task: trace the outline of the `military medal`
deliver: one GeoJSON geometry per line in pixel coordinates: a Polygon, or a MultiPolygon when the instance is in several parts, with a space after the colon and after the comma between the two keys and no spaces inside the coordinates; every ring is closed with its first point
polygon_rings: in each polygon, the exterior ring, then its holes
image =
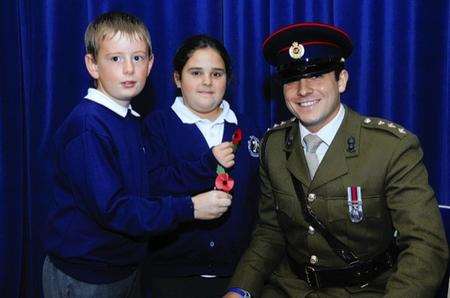
{"type": "Polygon", "coordinates": [[[349,215],[352,222],[356,223],[360,222],[363,218],[362,200],[361,187],[357,186],[351,186],[347,188],[348,200],[349,215]]]}

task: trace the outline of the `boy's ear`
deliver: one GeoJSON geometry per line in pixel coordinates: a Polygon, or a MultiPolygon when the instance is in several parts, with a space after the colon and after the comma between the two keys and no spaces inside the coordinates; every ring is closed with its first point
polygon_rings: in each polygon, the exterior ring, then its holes
{"type": "Polygon", "coordinates": [[[86,67],[88,71],[92,78],[97,79],[98,79],[99,75],[98,74],[98,66],[96,63],[95,59],[92,54],[86,54],[85,57],[85,61],[86,67]]]}
{"type": "Polygon", "coordinates": [[[153,65],[154,61],[154,54],[152,54],[150,58],[148,63],[148,67],[147,76],[149,75],[153,65]]]}
{"type": "Polygon", "coordinates": [[[173,74],[173,76],[175,83],[177,87],[177,88],[181,88],[181,82],[179,73],[176,70],[173,74]]]}

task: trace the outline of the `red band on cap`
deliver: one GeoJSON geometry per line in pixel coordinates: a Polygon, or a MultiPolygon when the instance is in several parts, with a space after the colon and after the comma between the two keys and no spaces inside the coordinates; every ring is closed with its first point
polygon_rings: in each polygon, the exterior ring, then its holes
{"type": "Polygon", "coordinates": [[[310,22],[305,22],[307,23],[299,23],[286,26],[282,28],[281,28],[273,33],[268,37],[267,37],[263,43],[262,47],[264,48],[264,47],[273,36],[285,30],[286,30],[298,27],[319,27],[331,29],[336,31],[342,34],[348,39],[350,40],[350,38],[346,32],[334,26],[333,26],[326,24],[310,22]]]}

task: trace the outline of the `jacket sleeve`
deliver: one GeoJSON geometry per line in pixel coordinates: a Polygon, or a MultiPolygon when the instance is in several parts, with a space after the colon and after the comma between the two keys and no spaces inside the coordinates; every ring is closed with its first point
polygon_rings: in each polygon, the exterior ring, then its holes
{"type": "Polygon", "coordinates": [[[264,164],[264,144],[261,148],[260,177],[261,196],[259,202],[259,218],[255,229],[252,236],[252,240],[248,248],[242,257],[231,280],[230,287],[236,287],[244,289],[250,292],[253,297],[258,297],[263,287],[264,283],[278,264],[280,263],[285,250],[285,241],[278,223],[275,205],[276,207],[275,199],[272,190],[270,179],[264,164]]]}
{"type": "Polygon", "coordinates": [[[174,228],[181,222],[193,220],[193,204],[190,197],[183,197],[145,198],[130,194],[125,191],[118,169],[117,156],[109,139],[91,131],[86,131],[69,142],[62,152],[61,161],[75,197],[77,206],[106,229],[136,237],[158,234],[174,228]]]}
{"type": "Polygon", "coordinates": [[[153,117],[149,117],[146,121],[149,139],[150,152],[149,163],[149,171],[150,189],[152,193],[164,194],[168,193],[176,195],[189,194],[196,194],[213,188],[217,163],[211,149],[202,154],[198,159],[190,160],[174,158],[170,148],[168,144],[167,139],[171,134],[159,120],[153,117]]]}
{"type": "Polygon", "coordinates": [[[433,297],[440,284],[446,269],[448,258],[448,247],[439,210],[434,193],[428,183],[428,175],[422,160],[423,154],[417,137],[410,135],[401,139],[398,146],[391,159],[386,182],[386,194],[388,207],[391,211],[393,223],[399,234],[398,241],[400,252],[398,258],[397,269],[388,281],[386,296],[393,297],[433,297]]]}

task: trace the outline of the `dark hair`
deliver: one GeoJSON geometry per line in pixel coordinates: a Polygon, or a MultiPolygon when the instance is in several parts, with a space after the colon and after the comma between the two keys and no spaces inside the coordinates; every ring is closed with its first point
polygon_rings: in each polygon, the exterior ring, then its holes
{"type": "Polygon", "coordinates": [[[216,50],[221,57],[223,61],[225,66],[225,70],[227,78],[227,82],[229,82],[231,77],[231,67],[230,58],[227,51],[221,42],[209,36],[205,35],[194,35],[184,40],[180,47],[178,49],[173,60],[174,71],[178,73],[181,78],[182,70],[185,65],[194,52],[199,49],[210,48],[216,50]]]}
{"type": "Polygon", "coordinates": [[[338,81],[340,76],[340,74],[345,67],[344,63],[340,63],[336,68],[334,72],[335,72],[335,77],[336,81],[338,81]]]}

